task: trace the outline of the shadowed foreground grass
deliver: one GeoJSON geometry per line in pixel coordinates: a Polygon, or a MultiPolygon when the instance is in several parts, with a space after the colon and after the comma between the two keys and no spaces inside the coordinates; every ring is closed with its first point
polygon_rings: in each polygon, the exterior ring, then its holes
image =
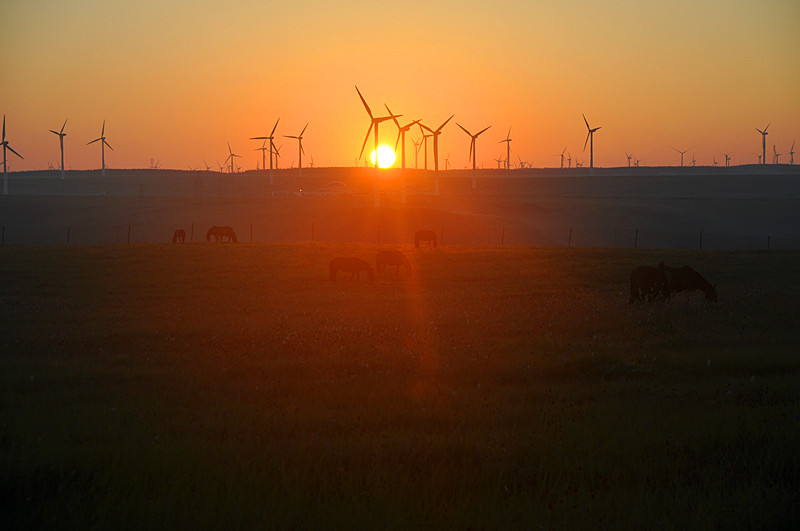
{"type": "Polygon", "coordinates": [[[198,244],[44,248],[0,248],[0,525],[4,528],[397,528],[789,528],[800,522],[800,339],[795,328],[800,320],[800,253],[718,252],[670,252],[590,249],[474,248],[405,249],[415,269],[412,277],[389,275],[375,281],[328,280],[327,261],[337,255],[360,256],[372,262],[379,247],[330,244],[244,245],[198,244]],[[634,266],[663,260],[672,265],[690,264],[719,286],[720,303],[707,303],[700,294],[651,305],[628,305],[627,275],[634,266]]]}

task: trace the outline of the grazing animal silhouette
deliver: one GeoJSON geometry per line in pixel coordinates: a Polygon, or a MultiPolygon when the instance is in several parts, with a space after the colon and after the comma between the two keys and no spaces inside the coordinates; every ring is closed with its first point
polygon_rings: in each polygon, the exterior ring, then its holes
{"type": "Polygon", "coordinates": [[[629,303],[630,305],[635,301],[651,301],[657,298],[665,299],[669,297],[669,288],[666,270],[662,267],[640,266],[633,270],[630,275],[630,288],[631,292],[629,303]]]}
{"type": "Polygon", "coordinates": [[[406,267],[407,275],[410,277],[412,273],[411,265],[405,254],[398,250],[382,250],[377,253],[376,258],[376,267],[378,276],[382,275],[387,266],[396,266],[395,275],[398,275],[400,267],[406,267]]]}
{"type": "Polygon", "coordinates": [[[213,226],[207,231],[206,238],[207,242],[211,242],[211,237],[213,236],[216,242],[221,242],[226,241],[236,243],[238,242],[237,236],[232,228],[228,226],[213,226]]]}
{"type": "Polygon", "coordinates": [[[630,275],[631,293],[629,303],[636,301],[652,300],[658,297],[664,299],[670,298],[671,294],[686,291],[700,290],[704,292],[707,300],[717,302],[716,285],[711,285],[695,270],[687,266],[677,267],[670,267],[661,262],[658,267],[641,266],[635,269],[630,275]]]}
{"type": "Polygon", "coordinates": [[[374,280],[373,271],[370,265],[363,259],[352,257],[335,257],[330,262],[330,277],[331,281],[336,281],[336,278],[339,271],[351,273],[351,280],[355,278],[360,279],[360,272],[365,272],[370,281],[374,280]]]}
{"type": "Polygon", "coordinates": [[[675,267],[665,266],[663,262],[658,267],[664,270],[666,275],[670,293],[677,293],[685,291],[689,291],[700,290],[704,292],[706,299],[713,302],[717,302],[716,284],[712,285],[696,271],[689,266],[675,267]]]}
{"type": "Polygon", "coordinates": [[[432,245],[435,249],[437,246],[437,238],[436,233],[432,230],[418,230],[415,234],[415,247],[418,248],[420,247],[420,242],[427,242],[429,247],[432,243],[432,245]]]}
{"type": "Polygon", "coordinates": [[[182,229],[178,229],[174,231],[172,239],[172,243],[174,244],[179,242],[184,243],[186,238],[186,231],[182,229]]]}

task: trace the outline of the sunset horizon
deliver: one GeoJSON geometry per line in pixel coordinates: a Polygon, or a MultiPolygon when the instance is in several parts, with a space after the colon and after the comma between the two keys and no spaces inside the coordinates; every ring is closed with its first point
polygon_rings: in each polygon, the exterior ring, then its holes
{"type": "MultiPolygon", "coordinates": [[[[10,2],[1,7],[4,84],[0,85],[0,112],[6,116],[9,144],[26,158],[9,160],[10,171],[59,168],[59,141],[49,132],[67,121],[64,144],[66,170],[100,168],[100,148],[86,143],[97,138],[104,120],[112,152],[106,152],[107,168],[148,168],[155,162],[164,169],[213,168],[228,155],[227,142],[242,158],[236,161],[244,171],[262,166],[261,143],[250,138],[268,134],[277,119],[281,167],[298,166],[290,138],[306,124],[304,161],[329,168],[369,165],[369,152],[358,158],[368,120],[353,85],[358,86],[377,113],[386,105],[408,120],[435,127],[449,116],[469,130],[492,126],[478,141],[477,168],[495,168],[505,154],[504,135],[512,127],[511,164],[545,168],[560,167],[562,150],[587,167],[590,160],[583,114],[598,131],[593,140],[595,167],[627,167],[629,154],[643,166],[679,166],[678,148],[699,165],[724,165],[726,152],[732,165],[757,163],[762,139],[756,129],[771,124],[767,141],[768,163],[775,151],[788,163],[791,144],[800,136],[800,38],[792,26],[800,17],[797,3],[775,1],[762,4],[705,2],[643,7],[621,0],[599,6],[582,1],[534,6],[512,1],[488,8],[445,2],[432,6],[414,2],[402,11],[353,1],[345,8],[312,2],[267,10],[265,6],[222,2],[114,5],[88,0],[75,3],[60,2],[45,11],[37,2],[10,2]],[[368,23],[374,17],[387,21],[386,32],[368,23]]],[[[440,155],[451,170],[470,167],[470,139],[451,122],[441,133],[440,155]]],[[[406,137],[406,167],[414,167],[414,141],[422,138],[416,126],[406,137]]],[[[393,148],[399,131],[389,122],[380,128],[380,143],[393,148]]]]}

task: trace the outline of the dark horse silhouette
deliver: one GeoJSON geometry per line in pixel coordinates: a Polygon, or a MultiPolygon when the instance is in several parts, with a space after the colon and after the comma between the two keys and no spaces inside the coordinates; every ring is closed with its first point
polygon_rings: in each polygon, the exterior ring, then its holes
{"type": "Polygon", "coordinates": [[[636,301],[653,300],[657,298],[667,299],[674,293],[686,291],[700,290],[704,292],[707,300],[717,301],[716,285],[711,285],[696,271],[688,266],[684,266],[675,268],[667,266],[662,261],[658,267],[641,266],[633,270],[630,275],[631,293],[629,303],[636,301]]]}
{"type": "Polygon", "coordinates": [[[666,270],[662,267],[640,266],[633,270],[630,275],[630,288],[631,292],[629,303],[630,305],[635,301],[651,301],[657,298],[665,299],[669,297],[670,289],[668,284],[666,270]]]}
{"type": "Polygon", "coordinates": [[[330,262],[330,277],[331,281],[336,281],[337,274],[339,271],[351,273],[351,280],[354,278],[360,278],[360,272],[366,272],[367,276],[371,282],[374,278],[372,268],[365,260],[353,257],[335,257],[330,262]]]}
{"type": "Polygon", "coordinates": [[[666,267],[663,262],[658,266],[665,271],[670,293],[677,293],[685,291],[689,291],[700,290],[704,292],[706,299],[713,302],[717,302],[716,284],[712,285],[696,271],[690,267],[684,266],[675,268],[667,266],[666,267]]]}
{"type": "Polygon", "coordinates": [[[172,243],[174,244],[179,242],[184,243],[186,238],[186,231],[182,229],[178,229],[174,231],[172,239],[172,243]]]}
{"type": "Polygon", "coordinates": [[[432,244],[435,249],[437,246],[437,238],[436,233],[432,230],[418,230],[415,234],[415,247],[418,248],[420,247],[420,242],[427,242],[429,247],[432,244]]]}
{"type": "Polygon", "coordinates": [[[207,231],[206,238],[207,242],[210,242],[212,237],[214,237],[215,241],[218,242],[226,241],[236,243],[238,242],[237,236],[232,228],[228,226],[213,226],[207,231]]]}
{"type": "Polygon", "coordinates": [[[376,258],[376,268],[379,276],[383,273],[387,266],[396,266],[395,274],[396,276],[399,272],[400,267],[405,267],[408,275],[410,277],[412,273],[411,265],[405,254],[398,250],[382,250],[377,253],[376,258]]]}

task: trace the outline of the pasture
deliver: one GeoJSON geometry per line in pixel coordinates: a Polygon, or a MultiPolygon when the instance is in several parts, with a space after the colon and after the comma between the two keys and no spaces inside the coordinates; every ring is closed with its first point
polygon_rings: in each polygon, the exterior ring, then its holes
{"type": "Polygon", "coordinates": [[[0,526],[4,529],[281,528],[582,529],[792,528],[800,522],[800,285],[800,252],[656,251],[608,249],[383,246],[362,244],[164,244],[0,248],[0,526]],[[651,304],[628,304],[630,270],[663,261],[672,266],[689,264],[718,286],[719,301],[711,304],[698,292],[651,304]],[[399,248],[410,258],[413,276],[388,271],[373,280],[329,279],[328,261],[335,256],[363,257],[374,266],[377,250],[399,248]]]}

